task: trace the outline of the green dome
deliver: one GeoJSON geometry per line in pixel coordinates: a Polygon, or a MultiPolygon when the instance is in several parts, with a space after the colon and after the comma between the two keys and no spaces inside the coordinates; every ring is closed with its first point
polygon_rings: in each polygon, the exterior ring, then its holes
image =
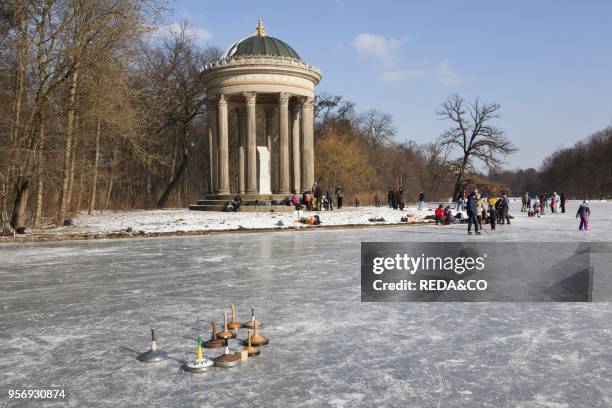
{"type": "Polygon", "coordinates": [[[266,35],[261,20],[257,27],[257,31],[251,36],[237,42],[230,46],[223,55],[223,57],[250,56],[267,56],[286,57],[301,60],[299,54],[290,46],[284,42],[276,38],[266,35]]]}

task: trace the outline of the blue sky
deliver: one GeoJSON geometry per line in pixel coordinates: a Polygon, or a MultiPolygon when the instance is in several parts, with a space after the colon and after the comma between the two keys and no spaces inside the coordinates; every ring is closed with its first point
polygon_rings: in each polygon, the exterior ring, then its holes
{"type": "Polygon", "coordinates": [[[392,114],[398,129],[398,140],[409,139],[421,144],[433,141],[447,125],[437,119],[435,112],[449,94],[458,93],[468,99],[479,97],[484,101],[501,103],[501,116],[496,123],[519,148],[519,152],[508,157],[506,168],[539,167],[544,157],[560,147],[567,147],[612,123],[612,1],[375,1],[230,1],[179,0],[172,4],[173,15],[168,22],[187,20],[199,37],[199,42],[224,49],[233,42],[251,34],[259,18],[263,19],[267,33],[288,43],[307,61],[319,67],[324,75],[317,91],[341,95],[357,103],[357,110],[378,109],[392,114]]]}

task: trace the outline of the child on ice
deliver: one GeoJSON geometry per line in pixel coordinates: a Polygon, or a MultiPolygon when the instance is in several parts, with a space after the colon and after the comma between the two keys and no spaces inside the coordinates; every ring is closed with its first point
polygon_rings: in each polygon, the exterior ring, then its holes
{"type": "Polygon", "coordinates": [[[580,206],[577,213],[576,218],[580,218],[580,222],[579,229],[580,230],[588,231],[588,222],[590,215],[590,210],[588,206],[588,202],[585,200],[580,206]]]}
{"type": "Polygon", "coordinates": [[[494,204],[489,204],[489,218],[491,229],[491,230],[495,230],[496,228],[496,223],[498,214],[494,204]]]}

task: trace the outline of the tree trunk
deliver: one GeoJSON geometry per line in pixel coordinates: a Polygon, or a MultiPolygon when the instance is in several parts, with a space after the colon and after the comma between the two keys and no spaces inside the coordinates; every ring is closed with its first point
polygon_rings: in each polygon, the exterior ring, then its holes
{"type": "Polygon", "coordinates": [[[29,192],[30,182],[28,178],[18,177],[16,185],[16,191],[13,214],[11,221],[11,226],[15,229],[26,226],[26,210],[29,192]]]}
{"type": "MultiPolygon", "coordinates": [[[[66,194],[66,210],[67,214],[72,214],[72,205],[71,207],[73,192],[74,180],[76,157],[76,152],[78,141],[75,136],[73,136],[74,142],[72,145],[72,150],[70,162],[70,169],[68,187],[66,194]]],[[[75,122],[76,125],[76,119],[75,122]]]]}
{"type": "Polygon", "coordinates": [[[462,189],[462,183],[464,176],[465,171],[465,167],[467,166],[468,155],[466,153],[463,160],[460,168],[458,172],[457,177],[455,184],[453,193],[452,200],[456,200],[459,194],[461,193],[462,189]]]}
{"type": "Polygon", "coordinates": [[[74,119],[76,92],[78,77],[78,70],[75,70],[72,74],[70,86],[69,97],[65,143],[64,156],[63,177],[59,208],[56,220],[56,225],[61,225],[66,215],[68,198],[67,195],[69,186],[70,170],[70,166],[72,154],[72,138],[74,119]]]}
{"type": "MultiPolygon", "coordinates": [[[[25,60],[27,45],[27,37],[28,39],[25,11],[25,2],[24,2],[19,16],[21,35],[18,42],[17,61],[17,83],[15,89],[15,97],[13,105],[13,122],[11,123],[9,139],[9,152],[8,154],[9,160],[6,177],[3,182],[2,191],[3,189],[2,201],[0,204],[0,221],[4,222],[4,218],[7,212],[7,203],[14,167],[16,150],[15,148],[19,138],[19,133],[21,121],[21,108],[24,91],[25,71],[25,60]]],[[[5,225],[0,225],[1,228],[5,225]]]]}
{"type": "Polygon", "coordinates": [[[39,171],[39,174],[37,186],[37,196],[36,209],[33,227],[35,229],[39,229],[41,226],[42,210],[43,204],[43,200],[44,180],[42,176],[42,171],[39,171]]]}
{"type": "Polygon", "coordinates": [[[94,159],[92,176],[91,185],[91,193],[88,206],[88,214],[91,215],[95,211],[97,188],[97,182],[99,161],[100,139],[101,127],[101,123],[100,118],[98,118],[96,127],[95,150],[95,154],[94,159]]]}
{"type": "Polygon", "coordinates": [[[110,177],[109,183],[106,196],[103,207],[102,208],[102,212],[103,212],[107,209],[111,196],[113,188],[116,165],[116,158],[118,146],[118,145],[115,141],[115,147],[113,150],[113,156],[111,164],[111,168],[110,177]]]}
{"type": "Polygon", "coordinates": [[[82,202],[82,197],[83,179],[84,171],[83,173],[84,163],[84,159],[81,161],[79,177],[79,181],[77,197],[77,203],[75,209],[76,214],[79,214],[82,202]]]}
{"type": "MultiPolygon", "coordinates": [[[[43,136],[44,121],[48,102],[47,95],[43,92],[39,95],[37,90],[32,113],[34,128],[22,131],[24,135],[29,134],[29,140],[25,158],[21,162],[14,185],[15,195],[10,223],[13,228],[26,227],[26,212],[30,186],[33,172],[35,168],[36,152],[40,142],[40,137],[43,136]]],[[[44,51],[44,46],[46,39],[45,33],[50,4],[45,2],[40,13],[41,19],[37,26],[39,44],[34,65],[38,71],[38,80],[42,84],[46,75],[44,60],[49,57],[49,53],[44,51]]]]}
{"type": "Polygon", "coordinates": [[[41,226],[42,211],[43,203],[44,179],[43,176],[43,160],[44,138],[44,130],[41,123],[39,130],[40,138],[40,147],[38,152],[37,175],[38,180],[37,183],[37,195],[35,215],[33,225],[33,229],[39,229],[41,226]]]}
{"type": "Polygon", "coordinates": [[[108,185],[106,197],[101,211],[103,213],[107,208],[109,203],[113,188],[114,181],[114,177],[111,175],[109,182],[109,185],[108,185]]]}
{"type": "Polygon", "coordinates": [[[182,178],[187,168],[189,160],[188,150],[184,148],[183,154],[182,161],[176,173],[164,192],[159,200],[157,205],[159,209],[166,207],[169,198],[171,194],[178,184],[182,178]]]}

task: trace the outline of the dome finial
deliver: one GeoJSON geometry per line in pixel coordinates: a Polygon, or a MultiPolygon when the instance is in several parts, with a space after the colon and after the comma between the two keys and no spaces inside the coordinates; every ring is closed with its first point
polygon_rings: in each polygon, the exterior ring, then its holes
{"type": "Polygon", "coordinates": [[[266,34],[265,29],[261,18],[260,20],[259,18],[258,23],[256,28],[256,32],[253,34],[261,37],[262,36],[266,36],[266,34]]]}

